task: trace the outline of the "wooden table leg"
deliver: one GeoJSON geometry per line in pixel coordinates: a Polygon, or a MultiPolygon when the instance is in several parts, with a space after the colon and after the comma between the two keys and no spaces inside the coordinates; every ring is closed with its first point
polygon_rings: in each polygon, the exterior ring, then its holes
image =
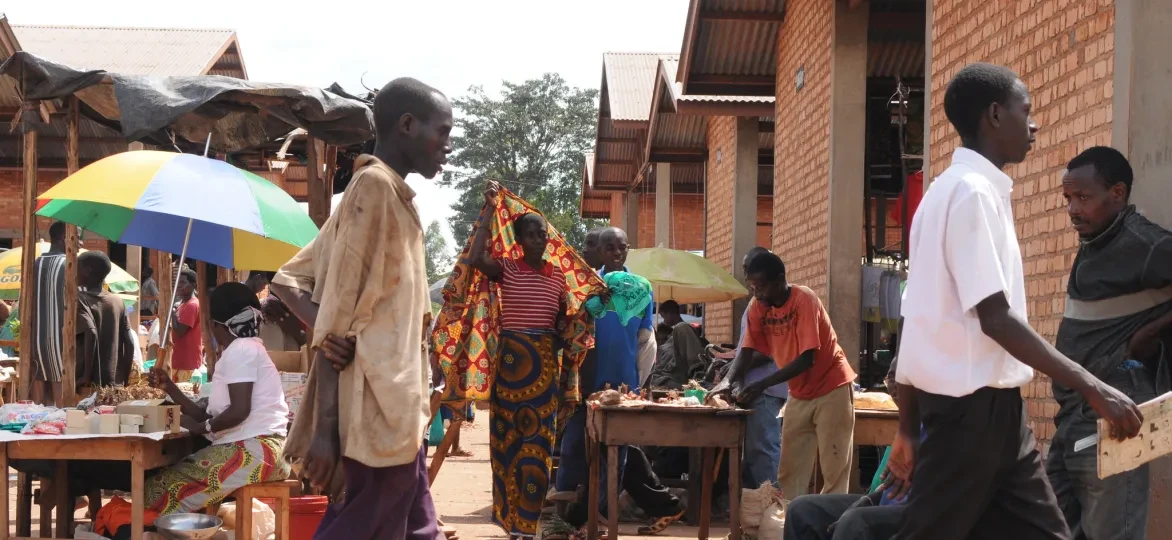
{"type": "Polygon", "coordinates": [[[72,529],[75,501],[70,497],[68,467],[68,461],[60,460],[56,462],[55,476],[53,485],[54,489],[53,498],[56,502],[57,512],[57,538],[70,538],[74,534],[72,529]]]}
{"type": "Polygon", "coordinates": [[[600,491],[600,464],[601,444],[588,440],[586,446],[589,468],[587,498],[588,517],[587,524],[587,540],[598,540],[598,519],[600,491]]]}
{"type": "Polygon", "coordinates": [[[37,492],[40,496],[37,498],[39,509],[39,522],[40,534],[42,538],[51,538],[53,535],[53,525],[52,512],[55,505],[55,498],[53,495],[52,490],[54,483],[51,479],[40,478],[40,486],[37,492]]]}
{"type": "Polygon", "coordinates": [[[136,445],[131,451],[131,464],[132,468],[131,475],[131,540],[142,540],[144,531],[145,470],[142,457],[143,450],[140,445],[136,445]]]}
{"type": "Polygon", "coordinates": [[[742,448],[739,446],[728,450],[729,460],[729,504],[730,514],[729,518],[730,524],[729,540],[740,540],[742,531],[740,525],[741,474],[741,456],[742,448]]]}
{"type": "Polygon", "coordinates": [[[619,453],[620,447],[612,445],[607,447],[607,482],[608,522],[608,532],[610,540],[616,540],[619,536],[619,517],[620,513],[619,502],[619,493],[620,489],[619,482],[619,453]]]}
{"type": "Polygon", "coordinates": [[[16,519],[16,535],[19,537],[31,537],[32,493],[31,483],[33,479],[28,474],[21,472],[18,475],[16,519]]]}
{"type": "MultiPolygon", "coordinates": [[[[702,474],[702,488],[700,506],[699,510],[700,514],[700,518],[698,534],[698,539],[703,540],[709,538],[709,532],[711,517],[711,513],[713,480],[711,475],[707,474],[702,474]]],[[[714,448],[702,448],[702,466],[701,470],[706,472],[712,470],[714,465],[714,448]]]]}
{"type": "Polygon", "coordinates": [[[9,512],[10,489],[8,480],[9,476],[9,472],[6,448],[6,444],[0,444],[0,470],[4,475],[2,488],[3,502],[0,506],[0,540],[8,540],[9,536],[10,519],[9,512]]]}
{"type": "Polygon", "coordinates": [[[689,476],[687,486],[688,502],[685,519],[685,523],[690,526],[698,526],[700,521],[700,510],[699,497],[702,490],[704,472],[701,463],[702,450],[698,448],[688,448],[688,454],[689,476]]]}

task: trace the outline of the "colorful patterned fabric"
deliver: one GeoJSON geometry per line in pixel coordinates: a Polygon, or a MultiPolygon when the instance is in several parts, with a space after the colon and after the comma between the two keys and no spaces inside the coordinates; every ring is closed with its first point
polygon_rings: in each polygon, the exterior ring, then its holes
{"type": "Polygon", "coordinates": [[[278,436],[263,436],[233,443],[210,446],[198,451],[176,464],[152,473],[146,479],[145,508],[160,514],[195,512],[219,502],[239,488],[250,484],[284,480],[290,475],[290,465],[281,457],[286,438],[278,436]]]}
{"type": "Polygon", "coordinates": [[[608,272],[603,278],[611,293],[608,303],[604,305],[598,297],[592,298],[586,302],[586,309],[594,318],[600,318],[608,311],[615,311],[624,327],[633,318],[643,315],[652,300],[652,287],[648,280],[640,276],[624,271],[608,272]]]}
{"type": "Polygon", "coordinates": [[[512,536],[535,536],[544,500],[548,490],[556,421],[560,401],[558,356],[555,348],[555,336],[551,334],[533,334],[503,330],[500,335],[501,355],[490,397],[490,459],[493,476],[493,521],[512,536]]]}
{"type": "MultiPolygon", "coordinates": [[[[528,203],[503,188],[488,223],[479,219],[446,284],[443,293],[445,301],[432,336],[433,345],[446,381],[444,401],[489,400],[494,376],[495,359],[500,357],[500,289],[482,273],[472,268],[469,253],[476,231],[484,225],[490,228],[489,257],[496,259],[520,259],[523,254],[513,235],[512,222],[524,213],[540,213],[528,203]]],[[[582,307],[586,299],[603,291],[605,287],[601,279],[553,227],[547,224],[549,241],[545,258],[565,274],[567,282],[566,313],[558,328],[563,347],[560,380],[563,403],[579,401],[578,369],[587,352],[593,345],[593,321],[582,307]]]]}

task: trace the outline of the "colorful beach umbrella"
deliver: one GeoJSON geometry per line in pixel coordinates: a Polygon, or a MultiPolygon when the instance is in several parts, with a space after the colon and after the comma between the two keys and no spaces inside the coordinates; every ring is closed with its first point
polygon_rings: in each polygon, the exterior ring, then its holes
{"type": "Polygon", "coordinates": [[[662,302],[670,299],[682,304],[730,301],[748,296],[748,290],[722,267],[703,257],[684,251],[663,248],[631,249],[625,263],[631,272],[646,278],[652,284],[656,302],[662,302]]]}
{"type": "Polygon", "coordinates": [[[223,267],[268,271],[275,271],[317,235],[317,227],[291,196],[269,181],[224,162],[195,155],[155,151],[131,151],[110,156],[81,169],[38,197],[38,215],[67,222],[117,242],[179,254],[223,267]]]}
{"type": "MultiPolygon", "coordinates": [[[[22,282],[21,265],[23,249],[18,247],[0,254],[0,299],[7,300],[18,300],[22,282]]],[[[111,271],[104,283],[107,290],[116,293],[133,293],[139,290],[139,283],[127,271],[113,264],[111,271]]],[[[39,256],[49,249],[50,244],[46,242],[38,242],[36,255],[39,256]]],[[[78,253],[83,253],[88,250],[80,249],[78,253]]]]}

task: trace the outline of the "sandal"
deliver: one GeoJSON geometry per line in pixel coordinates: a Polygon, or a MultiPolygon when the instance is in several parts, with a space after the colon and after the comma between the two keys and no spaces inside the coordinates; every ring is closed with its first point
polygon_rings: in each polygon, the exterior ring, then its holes
{"type": "Polygon", "coordinates": [[[474,455],[469,451],[462,448],[458,448],[449,452],[448,457],[471,457],[474,455]]]}
{"type": "Polygon", "coordinates": [[[653,521],[651,525],[637,528],[637,534],[643,536],[652,535],[656,535],[664,531],[672,524],[682,519],[686,512],[686,508],[675,515],[660,517],[653,521]]]}

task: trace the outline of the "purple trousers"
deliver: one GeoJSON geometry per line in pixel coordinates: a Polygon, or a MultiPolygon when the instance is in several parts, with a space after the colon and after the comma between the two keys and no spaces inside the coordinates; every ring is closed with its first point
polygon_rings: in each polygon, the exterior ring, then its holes
{"type": "Polygon", "coordinates": [[[384,468],[373,468],[343,457],[343,466],[345,477],[345,497],[343,503],[330,505],[314,536],[314,540],[435,540],[443,538],[438,528],[436,511],[430,493],[426,461],[427,447],[423,444],[414,463],[384,468]]]}

